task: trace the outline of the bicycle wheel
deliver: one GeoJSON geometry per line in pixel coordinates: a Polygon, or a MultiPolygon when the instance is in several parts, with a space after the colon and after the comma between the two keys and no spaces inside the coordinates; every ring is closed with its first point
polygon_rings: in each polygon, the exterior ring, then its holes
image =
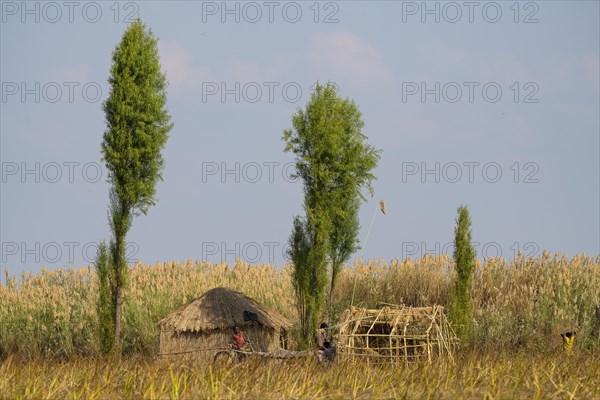
{"type": "Polygon", "coordinates": [[[228,350],[219,350],[215,355],[213,359],[213,363],[217,366],[228,366],[234,363],[235,361],[236,356],[235,355],[232,351],[228,350]]]}

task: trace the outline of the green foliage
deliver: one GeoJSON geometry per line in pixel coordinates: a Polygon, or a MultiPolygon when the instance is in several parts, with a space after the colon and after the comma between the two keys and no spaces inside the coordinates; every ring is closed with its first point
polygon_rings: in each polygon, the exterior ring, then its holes
{"type": "Polygon", "coordinates": [[[103,105],[107,127],[103,137],[102,149],[103,155],[116,196],[122,204],[123,210],[146,214],[148,207],[155,204],[155,186],[158,180],[162,180],[162,171],[164,164],[161,152],[168,138],[168,133],[173,126],[166,108],[166,79],[160,68],[157,40],[151,31],[147,30],[139,19],[126,30],[120,43],[113,52],[109,83],[111,87],[109,96],[103,105]]]}
{"type": "Polygon", "coordinates": [[[125,237],[131,226],[132,220],[132,215],[130,210],[125,207],[118,197],[114,186],[110,191],[109,195],[110,199],[109,212],[109,223],[112,236],[109,246],[111,266],[113,267],[113,272],[110,276],[111,280],[113,286],[126,287],[127,283],[128,267],[126,257],[126,246],[125,237]]]}
{"type": "Polygon", "coordinates": [[[156,184],[162,177],[164,162],[161,153],[168,138],[168,133],[173,126],[166,108],[166,79],[160,68],[157,40],[138,18],[125,32],[120,43],[113,52],[109,83],[111,87],[109,96],[103,105],[107,127],[101,147],[104,161],[109,172],[108,178],[112,186],[110,192],[110,209],[109,218],[113,239],[110,246],[112,273],[108,275],[114,304],[114,313],[115,345],[120,346],[121,293],[127,282],[128,267],[125,256],[126,238],[134,216],[147,213],[149,207],[155,204],[156,184]]]}
{"type": "Polygon", "coordinates": [[[291,280],[294,291],[299,319],[299,334],[298,341],[302,348],[306,348],[309,346],[308,339],[310,336],[310,327],[309,322],[311,317],[309,313],[311,312],[310,304],[311,300],[310,291],[311,281],[309,260],[310,246],[308,234],[305,222],[301,217],[295,216],[293,223],[293,230],[289,237],[287,255],[295,267],[291,271],[291,280]]]}
{"type": "Polygon", "coordinates": [[[470,291],[473,271],[475,267],[475,262],[476,252],[472,245],[471,222],[468,210],[466,206],[459,206],[457,215],[454,239],[454,256],[456,277],[454,291],[451,298],[450,311],[450,319],[454,323],[456,332],[463,342],[468,340],[471,328],[472,320],[472,303],[470,291]]]}
{"type": "Polygon", "coordinates": [[[98,328],[100,347],[101,351],[106,353],[110,351],[114,343],[114,302],[112,296],[112,291],[110,285],[111,280],[110,276],[113,272],[111,268],[110,255],[107,246],[105,242],[101,242],[98,248],[95,262],[95,266],[99,281],[99,295],[97,305],[97,312],[99,321],[98,328]]]}
{"type": "Polygon", "coordinates": [[[332,273],[330,299],[341,266],[358,247],[357,238],[359,228],[358,215],[360,201],[365,199],[361,189],[366,188],[372,196],[373,190],[371,183],[376,177],[370,171],[376,167],[379,157],[379,152],[365,142],[366,137],[361,131],[364,125],[357,105],[348,98],[343,99],[338,94],[335,85],[330,83],[323,85],[318,83],[305,109],[298,109],[292,118],[293,129],[284,131],[283,138],[286,144],[284,151],[295,154],[296,176],[302,178],[304,185],[305,232],[310,247],[307,258],[310,280],[310,294],[311,300],[307,306],[312,333],[316,329],[318,314],[323,304],[326,281],[326,265],[328,260],[332,265],[332,273]]]}
{"type": "Polygon", "coordinates": [[[307,211],[307,218],[305,231],[307,235],[309,244],[308,259],[307,263],[309,267],[309,299],[308,303],[309,331],[311,335],[305,339],[309,340],[313,336],[319,324],[319,313],[324,302],[324,297],[327,280],[326,258],[327,254],[327,249],[328,231],[330,224],[330,220],[325,208],[319,203],[322,199],[313,203],[315,207],[311,209],[304,206],[307,211]]]}

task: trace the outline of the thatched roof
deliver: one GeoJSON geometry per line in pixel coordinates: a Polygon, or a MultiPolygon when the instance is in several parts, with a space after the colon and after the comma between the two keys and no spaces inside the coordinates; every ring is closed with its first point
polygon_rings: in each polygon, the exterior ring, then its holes
{"type": "Polygon", "coordinates": [[[228,329],[234,325],[243,326],[251,323],[244,320],[244,311],[254,313],[259,324],[263,326],[277,330],[282,328],[288,329],[292,326],[291,322],[273,310],[269,309],[251,298],[239,292],[225,288],[219,287],[210,290],[200,297],[193,300],[176,311],[170,314],[158,323],[162,329],[173,329],[180,332],[199,332],[217,329],[228,329]]]}

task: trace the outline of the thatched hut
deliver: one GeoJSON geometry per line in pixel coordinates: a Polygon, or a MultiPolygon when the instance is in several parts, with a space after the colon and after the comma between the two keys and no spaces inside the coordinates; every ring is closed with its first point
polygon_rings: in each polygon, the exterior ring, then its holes
{"type": "Polygon", "coordinates": [[[342,314],[340,326],[338,349],[339,353],[355,357],[366,357],[377,360],[400,361],[407,361],[415,359],[425,359],[430,361],[433,356],[445,356],[452,358],[453,349],[457,341],[456,336],[446,317],[442,306],[437,305],[430,307],[387,306],[379,309],[368,309],[353,307],[349,308],[342,314]]]}
{"type": "Polygon", "coordinates": [[[283,348],[287,348],[289,330],[292,324],[284,317],[242,293],[225,288],[220,287],[210,290],[200,297],[193,300],[158,322],[161,331],[159,351],[159,355],[191,354],[196,358],[211,357],[220,349],[226,348],[231,340],[232,326],[236,325],[245,331],[252,343],[255,351],[271,352],[283,348]]]}

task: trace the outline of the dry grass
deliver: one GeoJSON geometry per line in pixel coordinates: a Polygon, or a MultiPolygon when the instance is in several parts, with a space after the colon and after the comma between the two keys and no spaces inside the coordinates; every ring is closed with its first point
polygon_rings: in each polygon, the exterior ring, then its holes
{"type": "Polygon", "coordinates": [[[260,399],[377,399],[390,398],[421,399],[425,398],[446,399],[472,398],[477,399],[540,399],[544,398],[591,399],[600,397],[600,363],[596,360],[582,355],[565,358],[559,355],[533,356],[523,353],[499,355],[470,353],[462,356],[453,364],[443,360],[390,367],[357,362],[349,363],[343,361],[325,370],[312,359],[279,363],[247,361],[226,369],[213,369],[213,365],[171,364],[165,361],[138,357],[117,360],[105,358],[76,358],[69,361],[55,361],[44,359],[21,361],[8,357],[0,366],[0,398],[37,399],[41,398],[58,399],[134,399],[142,398],[165,399],[226,399],[231,398],[260,399]]]}
{"type": "MultiPolygon", "coordinates": [[[[518,258],[510,263],[502,259],[490,259],[476,267],[472,288],[475,324],[473,332],[473,345],[507,348],[523,347],[535,350],[548,350],[558,346],[559,332],[573,329],[578,332],[577,346],[588,347],[597,342],[597,323],[594,316],[596,304],[600,303],[600,256],[593,257],[577,256],[571,259],[560,255],[551,256],[545,252],[537,258],[518,258]]],[[[41,355],[98,354],[97,323],[95,305],[97,294],[97,277],[92,267],[67,270],[45,271],[35,276],[22,274],[21,280],[7,274],[5,282],[0,287],[0,354],[41,355]]],[[[275,310],[292,321],[297,321],[289,272],[291,266],[253,265],[238,261],[234,266],[190,261],[183,263],[171,262],[154,265],[138,264],[131,268],[130,285],[124,295],[123,326],[125,352],[156,354],[159,334],[158,321],[190,300],[217,286],[224,286],[240,291],[275,310]]],[[[454,274],[451,257],[430,257],[417,260],[356,262],[353,268],[343,268],[334,294],[335,311],[338,315],[349,306],[353,288],[356,279],[355,305],[374,308],[381,302],[419,306],[435,304],[447,305],[449,292],[454,274]]]]}
{"type": "MultiPolygon", "coordinates": [[[[98,356],[97,321],[95,310],[97,279],[93,268],[47,271],[34,276],[7,277],[0,292],[0,398],[81,398],[98,399],[131,398],[365,398],[430,398],[443,399],[466,398],[549,398],[600,399],[600,363],[598,359],[598,332],[600,325],[595,318],[595,305],[600,302],[600,257],[568,257],[544,253],[538,258],[519,258],[509,263],[501,259],[492,259],[477,265],[471,293],[474,301],[474,330],[470,345],[455,357],[455,364],[446,359],[395,365],[372,365],[342,360],[332,368],[323,369],[312,359],[280,363],[251,360],[227,369],[213,369],[211,365],[154,358],[158,347],[158,321],[190,300],[217,286],[224,286],[243,292],[295,322],[296,318],[288,266],[281,269],[270,265],[187,263],[170,262],[152,266],[139,264],[131,268],[130,285],[125,294],[123,321],[126,356],[119,360],[98,356]],[[578,331],[574,357],[565,357],[560,349],[559,332],[568,329],[578,331]]],[[[349,306],[353,287],[356,281],[355,305],[372,308],[383,302],[415,306],[446,305],[454,274],[452,260],[447,257],[426,257],[419,260],[387,263],[377,260],[342,270],[334,296],[335,309],[338,314],[349,306]]]]}

